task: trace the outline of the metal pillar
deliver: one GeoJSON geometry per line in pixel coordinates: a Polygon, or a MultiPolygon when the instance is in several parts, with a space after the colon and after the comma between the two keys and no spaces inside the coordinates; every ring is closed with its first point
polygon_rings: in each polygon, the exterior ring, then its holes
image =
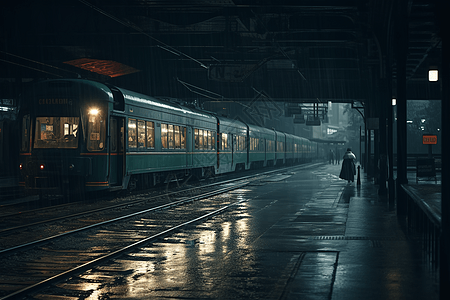
{"type": "MultiPolygon", "coordinates": [[[[394,148],[394,123],[393,108],[392,103],[389,103],[387,112],[388,112],[387,118],[388,120],[387,128],[388,134],[387,140],[388,168],[388,184],[389,198],[389,202],[394,201],[395,197],[395,185],[393,168],[394,148]]],[[[391,91],[391,87],[388,83],[388,90],[391,91]]],[[[390,78],[389,82],[393,78],[390,78]]]]}
{"type": "MultiPolygon", "coordinates": [[[[383,196],[387,195],[386,181],[387,179],[387,157],[386,148],[387,150],[386,139],[387,135],[386,128],[386,121],[387,111],[386,102],[390,99],[387,81],[385,77],[380,80],[380,93],[379,116],[379,142],[378,147],[379,170],[379,174],[378,178],[379,184],[378,194],[383,196]]],[[[383,73],[382,76],[386,76],[383,73]]]]}
{"type": "Polygon", "coordinates": [[[399,0],[397,9],[397,26],[396,31],[397,43],[396,47],[397,77],[397,181],[397,215],[406,215],[406,199],[402,196],[400,184],[408,184],[407,175],[407,122],[407,109],[406,86],[406,63],[408,46],[408,42],[407,38],[408,34],[408,23],[407,0],[399,0]]]}
{"type": "MultiPolygon", "coordinates": [[[[450,158],[448,154],[450,150],[450,144],[446,139],[442,144],[442,170],[441,199],[441,227],[439,279],[440,281],[440,300],[450,299],[450,201],[450,158]]],[[[440,22],[439,26],[442,40],[442,63],[439,75],[442,89],[441,109],[442,117],[442,135],[443,139],[450,138],[450,122],[445,120],[444,116],[448,116],[450,112],[450,57],[448,54],[450,50],[450,29],[449,31],[450,21],[447,14],[450,8],[450,3],[447,1],[436,1],[437,5],[438,18],[440,22]]]]}

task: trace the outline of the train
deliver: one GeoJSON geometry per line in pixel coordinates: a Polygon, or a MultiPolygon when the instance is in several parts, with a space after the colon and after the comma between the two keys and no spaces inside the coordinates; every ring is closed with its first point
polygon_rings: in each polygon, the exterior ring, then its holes
{"type": "Polygon", "coordinates": [[[308,162],[318,157],[318,144],[305,138],[278,131],[272,128],[265,128],[229,118],[191,106],[170,98],[153,97],[107,84],[84,79],[51,79],[36,83],[21,95],[18,121],[20,125],[20,143],[19,160],[20,176],[19,183],[28,194],[45,195],[53,194],[66,195],[77,195],[99,191],[114,191],[153,186],[170,179],[191,176],[203,178],[243,170],[308,162]]]}

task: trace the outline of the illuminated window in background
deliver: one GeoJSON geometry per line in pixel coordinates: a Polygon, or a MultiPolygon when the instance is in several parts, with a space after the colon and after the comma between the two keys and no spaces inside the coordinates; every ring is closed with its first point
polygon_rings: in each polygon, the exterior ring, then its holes
{"type": "MultiPolygon", "coordinates": [[[[78,147],[78,134],[79,117],[36,117],[35,135],[34,148],[71,148],[73,149],[78,147]]],[[[98,140],[97,148],[88,150],[101,150],[100,146],[103,147],[104,135],[101,135],[102,127],[100,125],[96,127],[90,124],[88,134],[92,134],[94,129],[98,130],[98,135],[94,135],[98,140]]],[[[29,140],[28,132],[28,128],[24,127],[26,132],[22,133],[27,135],[22,138],[29,140]]]]}
{"type": "Polygon", "coordinates": [[[180,149],[181,148],[180,135],[180,127],[175,125],[174,128],[174,135],[175,147],[176,149],[180,149]]]}
{"type": "Polygon", "coordinates": [[[199,149],[199,130],[197,129],[194,130],[195,145],[195,149],[199,149]]]}
{"type": "Polygon", "coordinates": [[[182,149],[186,149],[186,127],[181,127],[181,147],[182,149]]]}
{"type": "Polygon", "coordinates": [[[169,149],[174,149],[174,126],[172,125],[168,125],[168,141],[169,149]]]}
{"type": "Polygon", "coordinates": [[[211,133],[210,131],[205,131],[205,139],[206,137],[208,141],[207,146],[208,144],[207,149],[210,150],[212,149],[212,144],[211,133]]]}
{"type": "Polygon", "coordinates": [[[155,133],[154,128],[154,122],[147,121],[146,123],[147,139],[147,148],[154,148],[155,146],[154,137],[155,133]]]}
{"type": "Polygon", "coordinates": [[[128,144],[129,148],[137,148],[137,142],[136,123],[136,119],[129,119],[128,122],[128,144]]]}
{"type": "Polygon", "coordinates": [[[138,147],[141,148],[145,148],[146,146],[146,134],[145,125],[145,121],[141,120],[138,120],[137,122],[138,126],[137,130],[138,138],[138,147]]]}
{"type": "Polygon", "coordinates": [[[244,136],[239,136],[239,149],[240,151],[244,151],[246,148],[246,137],[244,136]]]}
{"type": "Polygon", "coordinates": [[[161,124],[161,142],[163,150],[168,148],[168,125],[166,124],[161,124]]]}
{"type": "Polygon", "coordinates": [[[222,133],[221,136],[221,150],[227,150],[228,148],[228,135],[226,133],[222,133]]]}
{"type": "Polygon", "coordinates": [[[203,132],[203,130],[199,129],[198,133],[199,137],[199,148],[197,149],[203,150],[204,148],[203,132]]]}
{"type": "Polygon", "coordinates": [[[208,135],[209,131],[205,130],[203,131],[204,147],[203,149],[206,150],[210,149],[209,141],[208,139],[208,135]]]}
{"type": "Polygon", "coordinates": [[[327,128],[327,134],[330,135],[335,133],[339,130],[331,128],[327,128]]]}

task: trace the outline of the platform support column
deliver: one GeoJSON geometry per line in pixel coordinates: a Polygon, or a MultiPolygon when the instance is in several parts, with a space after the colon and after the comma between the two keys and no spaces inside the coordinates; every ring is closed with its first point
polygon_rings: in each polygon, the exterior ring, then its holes
{"type": "Polygon", "coordinates": [[[390,102],[390,92],[388,89],[388,83],[386,77],[386,70],[383,75],[381,73],[382,78],[380,80],[380,94],[379,117],[379,137],[378,154],[379,168],[378,181],[379,185],[378,194],[384,196],[388,195],[387,194],[386,182],[387,178],[387,151],[386,153],[387,145],[386,143],[387,139],[387,130],[386,126],[387,106],[387,102],[390,102]]]}
{"type": "Polygon", "coordinates": [[[448,54],[450,50],[450,29],[449,31],[450,21],[448,15],[450,4],[448,1],[436,1],[441,38],[442,38],[442,63],[439,72],[439,81],[441,81],[442,95],[441,103],[442,125],[442,163],[441,206],[441,220],[439,269],[440,291],[440,299],[450,299],[450,201],[450,157],[448,154],[450,150],[450,122],[444,118],[450,115],[450,57],[448,54]]]}
{"type": "Polygon", "coordinates": [[[407,38],[408,34],[408,1],[404,0],[399,0],[397,4],[397,16],[396,41],[397,83],[397,177],[396,181],[397,195],[397,215],[406,215],[406,195],[402,194],[401,184],[408,184],[407,175],[407,118],[406,75],[406,63],[408,46],[408,42],[407,38]]]}

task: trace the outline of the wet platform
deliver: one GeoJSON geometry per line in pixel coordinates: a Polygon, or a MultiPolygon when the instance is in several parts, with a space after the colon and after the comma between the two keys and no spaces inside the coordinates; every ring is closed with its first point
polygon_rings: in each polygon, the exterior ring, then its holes
{"type": "MultiPolygon", "coordinates": [[[[421,252],[421,241],[416,237],[407,236],[392,204],[377,195],[377,187],[362,174],[360,187],[355,182],[350,184],[338,178],[340,165],[325,165],[282,174],[232,193],[226,197],[236,197],[242,200],[240,206],[199,225],[142,248],[107,265],[96,268],[68,282],[59,284],[57,288],[78,291],[80,295],[102,298],[127,299],[310,299],[354,300],[367,299],[438,299],[438,279],[421,252]]],[[[34,298],[45,299],[49,295],[44,293],[34,298]]]]}

